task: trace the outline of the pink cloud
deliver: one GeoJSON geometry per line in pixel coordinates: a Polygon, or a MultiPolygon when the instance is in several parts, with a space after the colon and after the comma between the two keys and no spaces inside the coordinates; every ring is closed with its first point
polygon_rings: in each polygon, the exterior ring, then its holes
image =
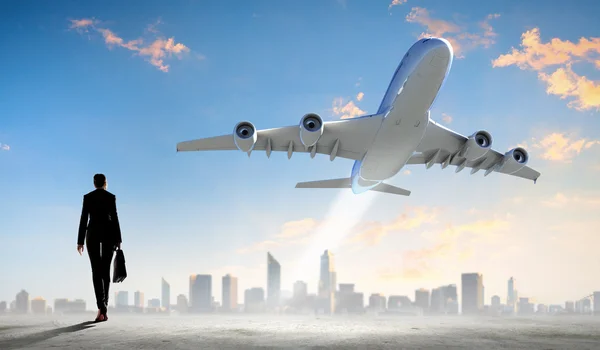
{"type": "MultiPolygon", "coordinates": [[[[148,62],[163,72],[168,72],[170,67],[165,61],[173,57],[181,58],[184,53],[190,52],[190,49],[185,45],[181,43],[176,43],[173,37],[167,39],[160,37],[156,38],[145,46],[142,38],[127,41],[108,28],[96,27],[98,21],[91,19],[79,19],[77,20],[71,20],[71,29],[82,30],[92,28],[98,32],[103,36],[105,44],[111,49],[115,47],[120,47],[137,53],[138,55],[147,57],[148,62]]],[[[147,31],[154,34],[158,33],[156,26],[161,23],[159,19],[155,24],[148,25],[147,31]]],[[[198,59],[204,59],[203,55],[197,55],[198,59]]]]}

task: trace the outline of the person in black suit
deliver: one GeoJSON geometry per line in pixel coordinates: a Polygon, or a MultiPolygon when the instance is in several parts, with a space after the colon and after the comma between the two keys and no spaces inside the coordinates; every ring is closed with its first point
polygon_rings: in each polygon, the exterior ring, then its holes
{"type": "Polygon", "coordinates": [[[107,310],[109,295],[111,261],[115,250],[121,246],[121,234],[116,205],[116,196],[106,190],[107,185],[105,175],[97,173],[94,177],[95,190],[83,196],[83,204],[78,234],[77,250],[81,256],[83,249],[84,241],[87,237],[86,245],[92,268],[92,277],[98,310],[96,322],[107,321],[107,310]]]}

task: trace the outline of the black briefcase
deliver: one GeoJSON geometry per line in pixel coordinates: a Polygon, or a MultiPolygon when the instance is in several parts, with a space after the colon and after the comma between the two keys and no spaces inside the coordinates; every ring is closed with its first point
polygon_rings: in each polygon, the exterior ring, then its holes
{"type": "Polygon", "coordinates": [[[117,249],[113,264],[114,264],[113,269],[113,283],[119,283],[124,281],[127,276],[127,274],[124,255],[122,250],[121,249],[117,249]]]}

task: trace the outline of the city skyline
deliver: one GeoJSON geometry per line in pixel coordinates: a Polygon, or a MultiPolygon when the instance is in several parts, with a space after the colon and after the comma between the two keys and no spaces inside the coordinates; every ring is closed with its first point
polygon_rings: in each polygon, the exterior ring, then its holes
{"type": "Polygon", "coordinates": [[[0,85],[0,239],[3,249],[0,255],[1,299],[9,302],[21,288],[46,298],[82,298],[91,306],[94,300],[89,259],[76,253],[76,233],[83,195],[91,190],[93,173],[106,173],[109,190],[116,195],[128,272],[125,282],[111,285],[110,293],[143,291],[146,298],[161,298],[160,276],[169,282],[171,299],[188,292],[190,274],[211,274],[213,295],[220,299],[222,275],[237,276],[240,292],[259,285],[266,290],[266,250],[281,262],[281,290],[292,290],[296,280],[306,281],[309,292],[318,290],[320,256],[326,248],[335,252],[337,283],[354,283],[357,291],[411,296],[418,288],[430,289],[460,281],[463,271],[479,272],[485,277],[485,299],[506,295],[508,277],[516,278],[518,295],[534,297],[545,304],[577,299],[577,292],[599,290],[597,256],[600,198],[600,147],[598,53],[600,24],[591,14],[600,9],[598,2],[583,0],[567,7],[552,3],[542,7],[533,0],[514,3],[490,1],[476,7],[437,0],[409,0],[390,7],[391,1],[355,2],[330,0],[305,3],[260,1],[209,5],[203,2],[167,7],[151,0],[146,6],[98,4],[73,2],[52,4],[23,1],[8,4],[0,28],[7,34],[5,45],[12,48],[0,67],[4,84],[0,85]],[[421,34],[439,35],[451,41],[457,57],[430,115],[434,120],[466,135],[481,129],[490,132],[499,151],[521,144],[530,154],[530,165],[543,174],[537,183],[503,176],[457,173],[450,168],[409,166],[390,183],[413,191],[407,198],[368,193],[357,196],[342,190],[299,191],[293,187],[299,181],[347,176],[350,162],[321,156],[271,154],[232,152],[175,154],[177,141],[227,133],[241,120],[250,120],[259,128],[294,125],[308,112],[316,112],[329,121],[375,111],[402,56],[421,34]]]}
{"type": "MultiPolygon", "coordinates": [[[[334,254],[326,249],[320,258],[318,290],[313,293],[309,292],[306,281],[295,281],[292,291],[282,290],[279,282],[281,278],[281,266],[271,253],[267,251],[267,275],[266,288],[257,286],[243,290],[244,302],[239,302],[238,277],[227,274],[222,277],[221,301],[217,298],[213,289],[212,275],[190,275],[189,280],[189,295],[181,294],[177,297],[176,308],[180,308],[180,297],[183,297],[190,312],[208,312],[214,307],[214,303],[220,304],[222,311],[229,312],[244,304],[250,298],[256,300],[258,290],[261,294],[261,301],[267,309],[272,309],[296,299],[299,295],[305,298],[310,295],[317,298],[316,308],[326,309],[331,307],[330,312],[336,311],[339,303],[346,304],[349,299],[338,300],[338,294],[345,292],[355,293],[355,283],[336,283],[336,278],[334,254]],[[282,296],[287,291],[287,297],[282,296]]],[[[507,292],[505,298],[495,295],[490,297],[490,303],[485,302],[483,277],[481,273],[461,273],[461,284],[453,283],[430,289],[420,288],[414,291],[414,300],[408,295],[394,293],[387,295],[373,291],[368,298],[368,305],[372,304],[371,297],[380,296],[385,300],[398,299],[398,304],[404,304],[403,299],[407,300],[411,305],[434,311],[446,310],[445,312],[467,315],[479,314],[490,307],[503,312],[509,310],[513,312],[522,307],[531,308],[531,313],[542,307],[562,307],[562,303],[540,303],[535,296],[518,296],[514,276],[507,280],[507,292]],[[448,304],[448,297],[456,303],[454,307],[448,304]],[[504,309],[500,310],[501,305],[504,309]]],[[[148,299],[148,308],[161,308],[168,313],[173,305],[170,299],[170,284],[161,277],[161,298],[148,299]]],[[[144,293],[137,290],[133,296],[133,304],[129,303],[129,291],[116,291],[113,303],[116,307],[130,306],[144,309],[144,293]]],[[[565,309],[578,309],[586,299],[596,310],[600,310],[600,291],[586,292],[584,297],[578,297],[564,301],[565,309]],[[592,300],[599,300],[597,304],[592,300]]],[[[23,298],[29,299],[29,293],[22,289],[17,295],[14,302],[17,308],[23,308],[23,298]]],[[[47,302],[40,296],[30,300],[35,301],[47,302]]],[[[361,291],[363,306],[365,301],[365,293],[361,291]]],[[[75,299],[76,303],[83,299],[75,299]]]]}

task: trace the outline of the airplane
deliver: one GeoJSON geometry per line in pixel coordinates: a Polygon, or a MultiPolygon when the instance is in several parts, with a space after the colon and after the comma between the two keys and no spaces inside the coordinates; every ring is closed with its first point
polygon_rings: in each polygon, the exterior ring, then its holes
{"type": "Polygon", "coordinates": [[[376,113],[355,118],[326,122],[316,113],[305,114],[298,125],[259,130],[249,121],[242,121],[236,124],[232,134],[181,142],[177,143],[177,152],[221,150],[241,150],[249,155],[254,151],[265,151],[268,158],[273,151],[287,152],[288,160],[295,153],[309,153],[312,159],[317,153],[329,156],[331,161],[338,157],[355,160],[349,177],[297,183],[296,188],[350,188],[356,194],[372,191],[408,196],[412,192],[383,182],[397,175],[406,165],[421,164],[428,169],[439,163],[443,169],[450,165],[454,166],[457,173],[469,167],[471,175],[483,170],[485,176],[495,172],[532,180],[536,183],[540,173],[527,166],[529,159],[528,151],[521,147],[516,147],[503,154],[492,149],[493,139],[489,132],[480,129],[469,136],[464,136],[441,125],[430,118],[430,109],[449,73],[454,56],[451,44],[443,38],[428,37],[419,40],[410,47],[398,66],[376,113]]]}

